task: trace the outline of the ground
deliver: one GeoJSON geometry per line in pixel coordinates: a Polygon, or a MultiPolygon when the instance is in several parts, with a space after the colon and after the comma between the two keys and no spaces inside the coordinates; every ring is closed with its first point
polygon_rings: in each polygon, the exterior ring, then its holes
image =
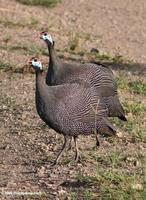
{"type": "Polygon", "coordinates": [[[37,6],[24,5],[16,1],[0,0],[0,30],[1,34],[0,57],[0,128],[0,179],[1,199],[65,199],[80,200],[85,199],[121,200],[146,199],[146,106],[146,44],[145,40],[146,36],[146,14],[145,16],[146,2],[143,0],[127,0],[123,1],[117,0],[89,0],[63,0],[52,8],[37,6]],[[43,41],[39,40],[40,32],[45,30],[49,31],[55,40],[58,55],[63,59],[69,62],[83,62],[93,60],[109,63],[117,79],[119,95],[122,103],[126,111],[128,122],[120,122],[120,120],[112,119],[118,128],[118,137],[106,139],[100,138],[101,145],[99,149],[95,149],[95,139],[94,135],[86,137],[81,136],[79,139],[79,147],[81,152],[82,158],[80,163],[70,163],[74,155],[73,150],[70,150],[63,158],[58,166],[52,167],[50,166],[61,147],[63,141],[62,136],[47,127],[39,118],[36,112],[35,105],[35,77],[28,65],[28,60],[33,56],[37,55],[47,67],[48,57],[47,49],[43,41]],[[25,192],[25,195],[15,194],[11,195],[5,192],[25,192]],[[42,192],[41,194],[31,195],[27,192],[42,192]],[[97,52],[91,53],[92,48],[97,48],[97,52]]]}

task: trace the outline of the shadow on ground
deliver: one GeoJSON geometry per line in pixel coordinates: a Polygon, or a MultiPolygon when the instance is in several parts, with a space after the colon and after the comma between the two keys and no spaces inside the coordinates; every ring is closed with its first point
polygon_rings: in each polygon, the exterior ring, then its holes
{"type": "MultiPolygon", "coordinates": [[[[146,75],[146,63],[126,63],[122,62],[122,63],[111,62],[101,61],[92,60],[89,62],[97,63],[97,64],[101,64],[109,66],[114,70],[117,71],[121,70],[119,71],[127,71],[132,73],[130,74],[137,75],[146,75]]],[[[78,59],[74,58],[69,57],[65,58],[66,61],[77,62],[83,62],[83,59],[81,58],[78,59]]],[[[88,60],[84,60],[84,62],[88,62],[90,61],[88,60]]]]}

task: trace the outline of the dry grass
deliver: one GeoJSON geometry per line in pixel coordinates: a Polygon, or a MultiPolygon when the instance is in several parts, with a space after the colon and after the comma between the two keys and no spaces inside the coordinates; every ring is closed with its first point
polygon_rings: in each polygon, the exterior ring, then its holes
{"type": "Polygon", "coordinates": [[[55,6],[59,1],[60,3],[60,0],[17,0],[18,2],[28,5],[38,5],[42,6],[51,7],[55,6]]]}
{"type": "MultiPolygon", "coordinates": [[[[146,196],[146,154],[145,150],[146,140],[146,77],[141,73],[138,75],[128,68],[124,68],[125,63],[133,64],[123,57],[118,54],[98,51],[94,53],[84,49],[84,45],[87,45],[89,41],[94,44],[94,40],[95,36],[88,34],[83,34],[79,32],[74,34],[70,32],[60,35],[60,31],[55,22],[50,22],[45,18],[46,14],[42,11],[42,7],[27,7],[19,3],[20,12],[13,15],[4,13],[0,22],[3,32],[1,39],[0,84],[1,95],[0,102],[0,125],[1,129],[0,134],[1,141],[0,148],[0,165],[1,169],[0,178],[0,187],[7,191],[17,191],[32,192],[41,191],[42,195],[38,198],[43,199],[59,197],[59,199],[84,200],[93,200],[97,199],[104,200],[144,200],[146,196]],[[119,129],[120,135],[118,138],[104,139],[100,137],[101,147],[95,151],[95,140],[94,136],[84,137],[80,137],[79,142],[82,155],[81,163],[68,164],[74,154],[72,151],[68,152],[60,164],[54,168],[49,167],[52,161],[59,150],[62,143],[62,138],[52,130],[49,129],[44,123],[40,121],[35,109],[34,91],[35,79],[34,74],[26,73],[24,69],[29,68],[27,63],[31,56],[39,55],[44,63],[48,62],[47,49],[43,42],[39,40],[39,32],[44,26],[44,22],[47,30],[51,23],[55,24],[52,29],[52,33],[56,38],[56,45],[58,48],[58,54],[66,60],[84,61],[94,59],[97,61],[105,61],[115,65],[114,72],[117,79],[120,97],[126,111],[128,122],[122,122],[117,119],[113,120],[119,129]],[[67,38],[66,46],[64,46],[64,42],[60,42],[65,38],[67,38]],[[28,13],[33,13],[33,19],[28,13]],[[120,64],[123,68],[119,68],[120,64]]],[[[34,1],[27,1],[31,6],[34,1]]],[[[26,197],[27,200],[32,197],[26,197]]],[[[44,1],[40,1],[45,5],[44,1]]]]}

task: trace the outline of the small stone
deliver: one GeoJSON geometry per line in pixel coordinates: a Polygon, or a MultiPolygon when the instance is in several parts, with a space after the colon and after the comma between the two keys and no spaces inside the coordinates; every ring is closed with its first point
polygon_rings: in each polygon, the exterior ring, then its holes
{"type": "Polygon", "coordinates": [[[16,188],[17,186],[17,184],[15,182],[11,181],[7,184],[8,189],[9,188],[16,188]]]}
{"type": "Polygon", "coordinates": [[[140,190],[138,191],[143,190],[143,188],[142,184],[136,183],[138,184],[134,184],[130,187],[133,189],[138,190],[140,190]]]}
{"type": "Polygon", "coordinates": [[[60,196],[61,195],[66,194],[66,191],[62,189],[59,191],[60,196]]]}
{"type": "Polygon", "coordinates": [[[130,162],[134,162],[135,160],[135,158],[133,157],[127,157],[126,160],[130,162]]]}
{"type": "Polygon", "coordinates": [[[137,160],[135,163],[135,166],[140,167],[142,166],[142,163],[137,160]]]}
{"type": "Polygon", "coordinates": [[[42,165],[41,169],[38,170],[38,173],[39,177],[43,177],[45,173],[45,169],[42,165]]]}
{"type": "Polygon", "coordinates": [[[129,113],[128,114],[128,118],[133,118],[133,114],[131,112],[129,113]]]}
{"type": "Polygon", "coordinates": [[[117,135],[119,138],[123,138],[123,133],[122,132],[118,132],[117,135]]]}

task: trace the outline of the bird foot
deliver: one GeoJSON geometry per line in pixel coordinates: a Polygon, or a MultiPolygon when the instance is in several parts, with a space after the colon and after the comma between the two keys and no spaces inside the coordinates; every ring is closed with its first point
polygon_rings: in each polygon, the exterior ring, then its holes
{"type": "Polygon", "coordinates": [[[72,147],[70,143],[67,149],[67,151],[69,151],[73,148],[72,147]]]}
{"type": "Polygon", "coordinates": [[[81,156],[79,155],[77,156],[75,156],[75,160],[74,160],[76,163],[80,163],[81,161],[81,156]]]}
{"type": "Polygon", "coordinates": [[[49,166],[53,167],[57,165],[58,163],[57,159],[56,161],[55,159],[52,164],[49,166]]]}
{"type": "Polygon", "coordinates": [[[72,148],[72,138],[71,138],[68,145],[67,150],[68,151],[70,151],[72,148]]]}
{"type": "Polygon", "coordinates": [[[99,141],[96,141],[96,147],[98,148],[100,145],[99,141]]]}
{"type": "Polygon", "coordinates": [[[68,163],[69,166],[76,163],[81,163],[81,157],[79,156],[78,157],[74,157],[76,158],[72,160],[68,163]]]}

